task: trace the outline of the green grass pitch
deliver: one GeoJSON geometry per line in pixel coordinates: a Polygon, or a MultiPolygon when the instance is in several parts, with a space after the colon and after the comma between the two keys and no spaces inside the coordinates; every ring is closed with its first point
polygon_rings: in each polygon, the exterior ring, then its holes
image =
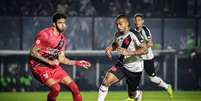
{"type": "MultiPolygon", "coordinates": [[[[174,98],[171,100],[169,98],[165,91],[146,91],[144,92],[143,101],[146,101],[201,101],[201,91],[187,91],[189,92],[183,91],[175,92],[174,94],[174,98]]],[[[46,101],[46,96],[48,92],[1,92],[0,95],[0,101],[46,101]]],[[[127,93],[122,91],[110,91],[105,101],[121,101],[126,98],[127,98],[127,93]]],[[[97,101],[97,92],[93,91],[89,92],[81,92],[81,93],[83,97],[83,101],[97,101]]],[[[71,93],[67,92],[61,92],[57,99],[57,101],[73,101],[72,98],[71,93]]]]}

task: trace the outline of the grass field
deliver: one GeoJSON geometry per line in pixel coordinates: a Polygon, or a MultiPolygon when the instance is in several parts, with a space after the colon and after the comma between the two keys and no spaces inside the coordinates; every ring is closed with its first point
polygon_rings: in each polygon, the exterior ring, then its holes
{"type": "MultiPolygon", "coordinates": [[[[167,94],[165,93],[167,92],[159,91],[146,91],[144,92],[143,101],[201,101],[201,91],[181,92],[175,92],[174,94],[174,98],[171,100],[169,99],[167,94]]],[[[15,92],[11,93],[13,92],[7,93],[4,92],[0,93],[0,101],[46,101],[46,98],[47,92],[26,92],[22,93],[18,92],[18,93],[15,92]]],[[[106,101],[121,101],[127,97],[127,93],[125,92],[109,92],[108,97],[107,95],[106,101]]],[[[83,92],[82,91],[83,101],[96,101],[97,97],[97,92],[83,92]]],[[[57,99],[57,101],[73,101],[71,95],[71,93],[67,92],[61,92],[57,99]]]]}

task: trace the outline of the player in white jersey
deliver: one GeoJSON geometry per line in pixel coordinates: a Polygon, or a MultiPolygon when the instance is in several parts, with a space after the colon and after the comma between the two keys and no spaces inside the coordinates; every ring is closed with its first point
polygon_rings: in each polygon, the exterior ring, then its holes
{"type": "Polygon", "coordinates": [[[120,15],[116,17],[115,23],[118,31],[115,34],[115,36],[112,43],[106,48],[105,52],[107,57],[111,58],[112,56],[112,51],[116,50],[119,55],[120,55],[115,65],[111,67],[106,74],[104,79],[99,89],[98,101],[104,101],[106,96],[108,92],[108,88],[113,84],[119,81],[124,78],[126,79],[128,86],[128,88],[131,93],[129,93],[129,97],[133,98],[137,101],[141,101],[142,97],[142,91],[137,90],[141,77],[141,76],[143,69],[143,59],[141,55],[147,53],[146,43],[144,42],[143,42],[142,38],[138,32],[134,33],[130,31],[129,30],[129,25],[128,18],[124,15],[120,15]],[[137,38],[140,37],[141,37],[141,38],[137,38]]]}
{"type": "MultiPolygon", "coordinates": [[[[153,46],[152,37],[150,30],[144,25],[144,19],[143,14],[137,13],[136,15],[135,13],[134,19],[133,19],[135,23],[134,22],[136,29],[135,27],[135,31],[138,31],[142,36],[146,43],[147,49],[148,47],[148,52],[147,54],[142,56],[144,60],[144,69],[147,74],[148,74],[151,81],[152,82],[163,88],[167,91],[168,94],[171,99],[173,98],[173,92],[172,88],[170,84],[168,84],[161,79],[160,77],[156,76],[154,65],[154,56],[152,50],[151,46],[152,47],[153,46]]],[[[132,99],[128,98],[128,99],[124,101],[133,101],[132,99]]]]}

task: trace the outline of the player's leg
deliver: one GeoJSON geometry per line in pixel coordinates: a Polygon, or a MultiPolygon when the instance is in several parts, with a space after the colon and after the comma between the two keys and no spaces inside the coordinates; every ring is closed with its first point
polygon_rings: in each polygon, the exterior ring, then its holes
{"type": "Polygon", "coordinates": [[[120,80],[113,74],[114,73],[108,72],[107,73],[99,89],[98,101],[104,101],[104,100],[107,95],[109,86],[110,86],[120,80]]]}
{"type": "Polygon", "coordinates": [[[65,87],[67,87],[71,92],[73,96],[73,100],[76,101],[82,101],[82,97],[80,93],[80,91],[77,85],[72,79],[70,76],[67,76],[62,79],[64,80],[61,80],[61,83],[65,85],[65,87]]]}
{"type": "Polygon", "coordinates": [[[49,95],[48,93],[47,101],[56,101],[56,97],[57,97],[60,91],[60,86],[57,81],[54,80],[51,74],[52,69],[51,69],[48,67],[36,67],[32,68],[32,70],[33,76],[43,84],[47,86],[50,90],[49,95]]]}
{"type": "Polygon", "coordinates": [[[144,68],[146,73],[148,74],[151,81],[152,82],[165,89],[168,93],[171,99],[173,96],[172,88],[170,84],[168,84],[161,79],[160,77],[156,76],[154,65],[154,59],[150,60],[145,60],[144,63],[144,68]]]}
{"type": "Polygon", "coordinates": [[[151,60],[145,60],[144,63],[144,68],[146,73],[148,74],[151,81],[152,82],[158,85],[163,88],[167,89],[168,88],[168,84],[164,82],[161,78],[156,76],[154,65],[154,60],[153,59],[151,60]]]}
{"type": "MultiPolygon", "coordinates": [[[[141,101],[142,99],[143,94],[142,90],[137,90],[138,87],[141,79],[141,74],[143,73],[140,72],[132,73],[128,71],[126,74],[128,74],[126,76],[128,87],[128,94],[130,101],[133,101],[135,98],[135,101],[141,101]]],[[[127,101],[129,101],[128,99],[127,101]]]]}
{"type": "Polygon", "coordinates": [[[58,96],[60,91],[60,87],[59,83],[55,81],[55,80],[51,78],[50,80],[49,78],[45,84],[50,90],[50,92],[48,94],[47,101],[56,101],[57,96],[58,96]]]}
{"type": "Polygon", "coordinates": [[[138,90],[134,91],[130,92],[132,91],[128,91],[128,94],[133,96],[134,95],[136,96],[133,98],[129,97],[125,100],[123,101],[142,101],[143,93],[143,91],[141,90],[138,90]]]}
{"type": "Polygon", "coordinates": [[[80,91],[77,85],[72,79],[67,72],[64,71],[62,67],[58,66],[57,69],[54,70],[54,79],[58,81],[64,85],[64,86],[70,90],[73,96],[74,101],[82,101],[82,98],[80,94],[80,91]]]}
{"type": "Polygon", "coordinates": [[[117,67],[113,66],[106,74],[106,75],[99,89],[98,101],[104,101],[106,96],[107,96],[108,90],[109,87],[113,84],[119,81],[121,77],[122,79],[123,76],[121,75],[123,75],[120,70],[119,67],[117,67]]]}

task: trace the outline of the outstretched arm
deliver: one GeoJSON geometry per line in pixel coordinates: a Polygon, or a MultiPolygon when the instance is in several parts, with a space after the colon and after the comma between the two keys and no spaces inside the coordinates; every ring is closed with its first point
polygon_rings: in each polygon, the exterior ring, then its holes
{"type": "Polygon", "coordinates": [[[75,61],[73,60],[71,60],[65,57],[65,55],[64,51],[61,51],[59,55],[59,62],[66,65],[74,65],[75,63],[75,61]]]}
{"type": "Polygon", "coordinates": [[[81,60],[71,60],[65,57],[65,55],[64,51],[61,51],[59,55],[59,61],[61,64],[70,65],[74,65],[80,67],[82,67],[88,69],[90,66],[91,68],[91,63],[89,61],[81,60]]]}

